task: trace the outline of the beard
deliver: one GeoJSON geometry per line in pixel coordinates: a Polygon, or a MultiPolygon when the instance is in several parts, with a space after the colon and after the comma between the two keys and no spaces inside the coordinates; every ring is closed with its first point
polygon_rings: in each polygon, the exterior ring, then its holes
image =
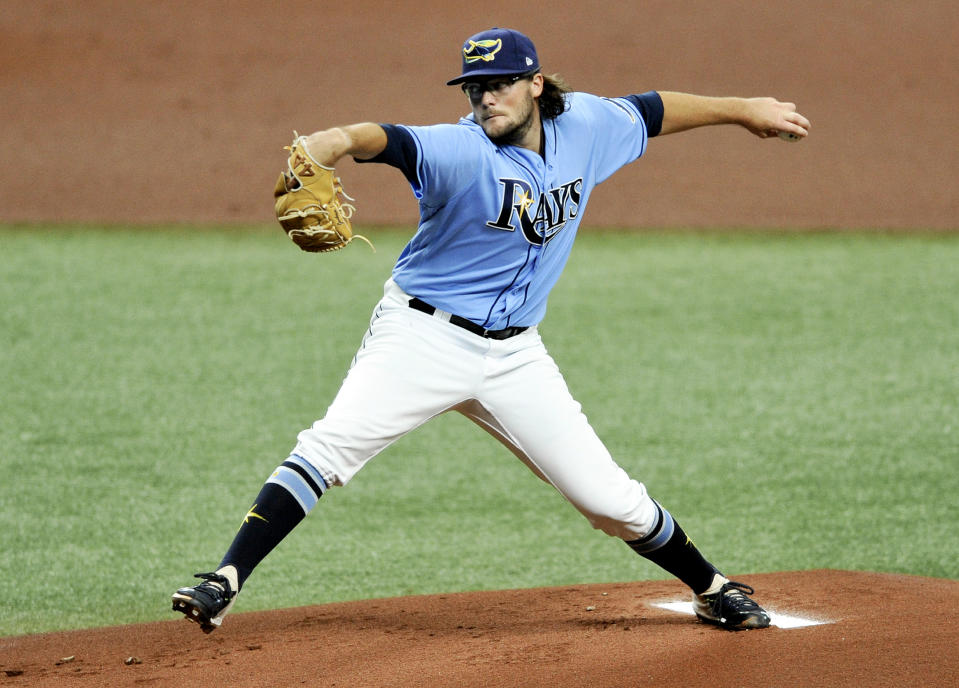
{"type": "Polygon", "coordinates": [[[515,145],[522,141],[531,128],[534,122],[534,118],[533,113],[536,106],[536,100],[530,94],[524,103],[523,109],[517,112],[516,120],[512,124],[502,131],[493,133],[484,127],[488,137],[492,142],[498,145],[515,145]]]}

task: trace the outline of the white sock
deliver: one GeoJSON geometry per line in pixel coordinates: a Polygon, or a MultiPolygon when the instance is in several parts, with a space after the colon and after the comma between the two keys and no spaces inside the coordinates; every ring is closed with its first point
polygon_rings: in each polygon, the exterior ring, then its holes
{"type": "Polygon", "coordinates": [[[729,580],[720,574],[716,573],[709,588],[700,595],[703,596],[718,593],[723,585],[729,582],[729,580]]]}
{"type": "Polygon", "coordinates": [[[232,565],[228,565],[221,568],[216,571],[217,574],[225,577],[229,581],[230,589],[234,592],[238,592],[238,575],[236,567],[232,565]]]}

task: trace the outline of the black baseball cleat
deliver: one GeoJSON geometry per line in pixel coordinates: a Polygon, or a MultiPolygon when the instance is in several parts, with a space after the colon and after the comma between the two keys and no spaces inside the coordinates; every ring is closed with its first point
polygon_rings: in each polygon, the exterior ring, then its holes
{"type": "Polygon", "coordinates": [[[770,619],[766,611],[748,596],[756,593],[752,587],[738,582],[727,581],[718,592],[708,595],[694,595],[693,607],[697,617],[702,621],[720,626],[730,630],[742,630],[766,628],[770,625],[770,619]]]}
{"type": "Polygon", "coordinates": [[[204,633],[210,633],[221,625],[223,618],[232,606],[237,594],[226,577],[215,573],[199,573],[194,576],[205,581],[192,587],[179,588],[172,596],[172,609],[185,615],[187,619],[199,624],[204,633]]]}

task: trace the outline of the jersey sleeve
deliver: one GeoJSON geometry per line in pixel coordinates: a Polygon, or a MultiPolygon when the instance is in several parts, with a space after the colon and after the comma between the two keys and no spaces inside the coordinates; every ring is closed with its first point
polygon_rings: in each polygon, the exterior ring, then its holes
{"type": "Polygon", "coordinates": [[[650,138],[660,135],[664,113],[664,107],[661,96],[655,91],[649,91],[644,93],[626,96],[625,99],[632,103],[637,109],[645,121],[648,135],[650,138]]]}
{"type": "Polygon", "coordinates": [[[416,184],[418,154],[415,142],[409,131],[402,126],[391,124],[380,124],[387,137],[387,145],[382,152],[370,159],[353,158],[358,163],[382,163],[390,165],[399,169],[411,184],[416,184]]]}
{"type": "Polygon", "coordinates": [[[604,181],[622,167],[634,161],[645,153],[648,137],[647,121],[635,103],[628,98],[606,98],[584,93],[573,93],[567,114],[581,120],[580,131],[589,132],[588,146],[596,184],[604,181]]]}
{"type": "Polygon", "coordinates": [[[383,152],[371,159],[356,162],[376,162],[388,164],[401,170],[409,182],[416,198],[426,207],[435,208],[443,206],[449,199],[468,188],[475,178],[480,168],[479,156],[472,151],[477,151],[476,142],[469,140],[477,135],[468,126],[461,124],[443,124],[427,126],[413,126],[383,124],[383,128],[387,135],[387,145],[383,152]]]}

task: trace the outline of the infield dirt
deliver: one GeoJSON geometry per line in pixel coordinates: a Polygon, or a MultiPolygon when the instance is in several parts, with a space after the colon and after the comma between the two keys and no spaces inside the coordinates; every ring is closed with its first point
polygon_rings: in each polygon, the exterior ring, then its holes
{"type": "MultiPolygon", "coordinates": [[[[646,158],[620,172],[594,192],[585,219],[586,226],[959,229],[959,134],[953,118],[959,104],[959,4],[951,0],[914,0],[908,3],[828,0],[741,2],[647,0],[601,4],[490,0],[478,3],[356,1],[322,9],[304,0],[270,3],[171,0],[163,3],[41,0],[6,4],[0,20],[0,221],[179,222],[272,222],[272,190],[293,133],[362,121],[422,124],[454,121],[468,110],[461,91],[443,84],[459,71],[459,47],[466,36],[493,25],[517,28],[534,37],[545,71],[562,73],[574,88],[612,96],[655,89],[690,91],[710,95],[768,95],[795,102],[812,123],[812,136],[798,144],[759,140],[736,128],[707,129],[652,140],[646,158]]],[[[343,161],[339,172],[357,203],[359,224],[413,225],[418,211],[409,187],[395,170],[343,161]]]]}

